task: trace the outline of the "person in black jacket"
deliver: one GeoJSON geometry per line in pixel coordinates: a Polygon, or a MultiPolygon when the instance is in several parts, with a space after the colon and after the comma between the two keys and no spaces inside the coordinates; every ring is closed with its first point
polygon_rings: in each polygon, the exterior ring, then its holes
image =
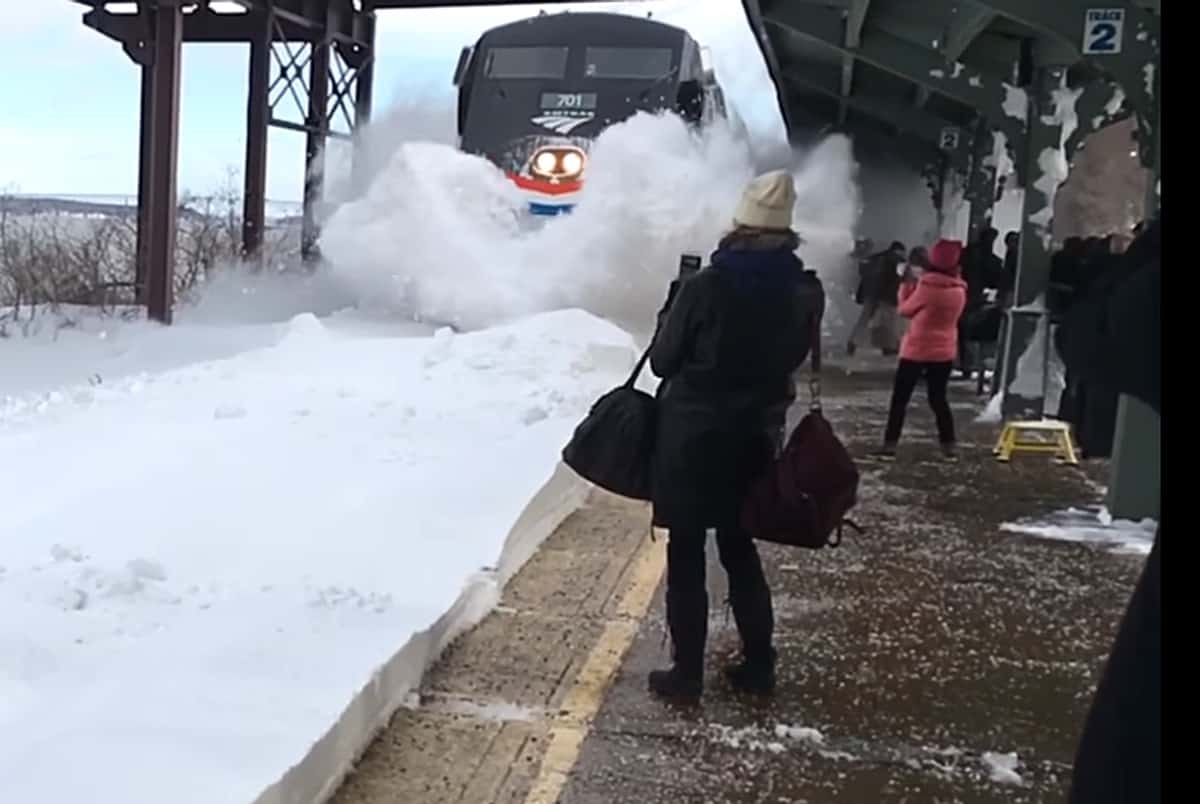
{"type": "Polygon", "coordinates": [[[967,303],[959,323],[959,351],[957,363],[960,371],[969,378],[973,368],[973,363],[970,344],[977,341],[972,336],[970,324],[981,320],[981,313],[988,305],[986,290],[991,289],[999,290],[1004,283],[1004,263],[994,252],[995,242],[1000,233],[994,227],[987,227],[981,231],[974,242],[968,245],[962,264],[962,279],[967,283],[967,303]]]}
{"type": "Polygon", "coordinates": [[[650,366],[662,380],[658,392],[658,418],[652,494],[654,524],[669,529],[667,580],[667,621],[673,644],[673,667],[651,673],[648,686],[656,695],[691,700],[701,695],[708,617],[705,548],[707,530],[715,529],[721,563],[728,574],[730,602],[743,647],[743,660],[726,671],[734,688],[768,694],[774,687],[773,604],[754,542],[739,526],[740,509],[752,481],[763,473],[781,446],[786,413],[795,397],[793,374],[809,356],[826,301],[822,285],[795,254],[800,241],[790,227],[795,194],[792,176],[780,170],[759,177],[748,186],[737,208],[733,231],[724,237],[707,267],[686,280],[673,282],[650,353],[650,366]]]}
{"type": "MultiPolygon", "coordinates": [[[[1086,720],[1076,754],[1069,804],[1129,804],[1162,801],[1161,762],[1161,714],[1160,525],[1151,551],[1121,623],[1086,720]]],[[[1161,325],[1160,220],[1155,218],[1126,252],[1119,268],[1108,271],[1088,289],[1087,296],[1070,307],[1056,335],[1056,346],[1066,366],[1086,383],[1137,398],[1161,414],[1161,325]]]]}
{"type": "Polygon", "coordinates": [[[893,241],[887,250],[872,254],[860,263],[860,281],[856,299],[862,306],[859,316],[851,331],[847,344],[847,354],[851,357],[855,355],[860,340],[869,333],[872,340],[885,356],[895,355],[898,347],[897,298],[901,273],[901,266],[905,260],[905,245],[898,241],[893,241]]]}

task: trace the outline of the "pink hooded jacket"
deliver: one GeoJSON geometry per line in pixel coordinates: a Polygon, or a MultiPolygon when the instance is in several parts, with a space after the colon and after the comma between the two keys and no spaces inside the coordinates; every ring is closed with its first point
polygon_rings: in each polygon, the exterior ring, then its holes
{"type": "Polygon", "coordinates": [[[954,241],[939,241],[930,252],[931,267],[923,272],[918,282],[903,282],[898,293],[898,313],[912,321],[902,341],[899,355],[902,359],[919,362],[946,362],[955,360],[958,350],[958,323],[966,304],[966,283],[957,276],[962,245],[954,241]]]}

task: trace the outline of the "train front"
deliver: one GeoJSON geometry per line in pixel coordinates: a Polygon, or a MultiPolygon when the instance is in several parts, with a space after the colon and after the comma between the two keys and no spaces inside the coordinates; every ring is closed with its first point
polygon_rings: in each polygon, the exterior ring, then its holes
{"type": "Polygon", "coordinates": [[[485,33],[474,47],[463,49],[454,80],[459,90],[458,119],[459,145],[462,150],[484,156],[498,166],[528,199],[528,211],[535,216],[555,216],[572,210],[585,183],[590,145],[604,128],[629,118],[639,110],[652,111],[676,106],[683,31],[644,18],[591,13],[546,15],[495,28],[485,33]]]}
{"type": "Polygon", "coordinates": [[[583,186],[592,136],[573,135],[577,129],[594,121],[596,93],[563,93],[549,92],[543,94],[538,114],[529,121],[532,125],[545,130],[520,136],[510,141],[495,161],[527,199],[529,213],[539,216],[553,216],[568,212],[573,208],[583,186]],[[585,114],[567,114],[567,110],[585,114]]]}

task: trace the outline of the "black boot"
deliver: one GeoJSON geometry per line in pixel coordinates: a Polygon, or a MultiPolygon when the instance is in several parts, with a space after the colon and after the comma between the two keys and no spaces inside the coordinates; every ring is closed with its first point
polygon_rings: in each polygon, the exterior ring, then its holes
{"type": "Polygon", "coordinates": [[[653,694],[672,699],[697,700],[702,693],[704,658],[708,619],[708,600],[705,579],[705,530],[683,531],[676,529],[669,534],[666,596],[668,628],[673,645],[672,669],[652,672],[649,677],[649,688],[653,694]]]}
{"type": "Polygon", "coordinates": [[[730,602],[741,641],[744,660],[739,664],[726,669],[726,675],[733,687],[740,690],[767,693],[774,689],[774,668],[776,652],[773,647],[774,615],[770,590],[765,578],[760,557],[752,539],[741,531],[731,528],[718,531],[717,537],[721,560],[729,579],[730,602]]]}
{"type": "Polygon", "coordinates": [[[650,692],[660,697],[683,702],[694,702],[699,700],[703,691],[703,681],[702,674],[686,672],[676,665],[669,669],[652,671],[648,678],[650,692]]]}
{"type": "Polygon", "coordinates": [[[753,694],[768,695],[773,694],[776,682],[775,669],[777,654],[773,647],[765,656],[744,658],[740,663],[726,667],[725,674],[731,686],[736,690],[753,694]]]}

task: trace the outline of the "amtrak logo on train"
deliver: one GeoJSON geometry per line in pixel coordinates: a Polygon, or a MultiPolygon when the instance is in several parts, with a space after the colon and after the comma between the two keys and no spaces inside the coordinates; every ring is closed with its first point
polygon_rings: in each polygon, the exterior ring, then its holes
{"type": "Polygon", "coordinates": [[[561,135],[568,135],[581,125],[594,119],[594,114],[588,114],[577,116],[571,116],[560,113],[544,114],[531,118],[530,122],[561,135]]]}

